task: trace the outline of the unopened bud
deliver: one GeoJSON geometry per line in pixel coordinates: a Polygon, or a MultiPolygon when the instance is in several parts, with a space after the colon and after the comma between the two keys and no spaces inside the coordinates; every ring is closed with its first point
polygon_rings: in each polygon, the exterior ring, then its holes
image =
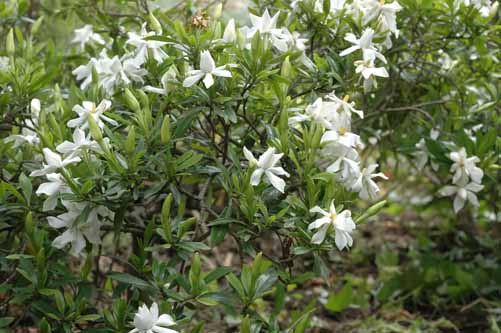
{"type": "Polygon", "coordinates": [[[282,64],[281,71],[281,76],[285,78],[290,78],[292,73],[292,67],[290,61],[289,56],[287,56],[282,64]]]}
{"type": "Polygon", "coordinates": [[[14,55],[15,51],[14,34],[12,27],[7,35],[6,42],[6,49],[7,55],[11,56],[14,55]]]}
{"type": "Polygon", "coordinates": [[[124,93],[125,100],[130,109],[131,109],[136,112],[138,112],[140,109],[140,105],[138,101],[132,92],[127,88],[125,88],[125,95],[124,93]]]}
{"type": "Polygon", "coordinates": [[[161,142],[162,144],[166,144],[169,143],[171,137],[170,126],[170,120],[169,115],[165,115],[165,116],[162,123],[161,130],[161,142]]]}
{"type": "Polygon", "coordinates": [[[88,124],[89,128],[92,138],[98,142],[100,142],[104,139],[103,138],[101,130],[97,124],[96,120],[95,120],[93,115],[89,115],[88,120],[88,124]]]}
{"type": "Polygon", "coordinates": [[[162,28],[160,23],[156,17],[154,16],[152,12],[150,12],[149,17],[149,24],[150,28],[156,32],[158,34],[162,34],[162,28]]]}

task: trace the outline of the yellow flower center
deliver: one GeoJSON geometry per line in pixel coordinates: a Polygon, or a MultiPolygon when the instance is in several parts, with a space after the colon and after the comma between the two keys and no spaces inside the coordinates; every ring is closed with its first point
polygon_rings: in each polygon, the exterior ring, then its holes
{"type": "Polygon", "coordinates": [[[348,132],[348,129],[344,127],[341,127],[338,131],[339,135],[343,136],[344,134],[345,136],[346,132],[348,132]]]}
{"type": "Polygon", "coordinates": [[[331,221],[334,221],[336,219],[337,215],[336,213],[330,213],[330,217],[331,221]]]}
{"type": "Polygon", "coordinates": [[[380,0],[379,2],[382,7],[385,3],[385,0],[380,0]]]}
{"type": "Polygon", "coordinates": [[[345,95],[343,99],[343,102],[347,103],[349,100],[350,96],[349,95],[345,95]]]}
{"type": "Polygon", "coordinates": [[[96,113],[96,106],[93,102],[92,107],[90,112],[92,113],[96,113]]]}

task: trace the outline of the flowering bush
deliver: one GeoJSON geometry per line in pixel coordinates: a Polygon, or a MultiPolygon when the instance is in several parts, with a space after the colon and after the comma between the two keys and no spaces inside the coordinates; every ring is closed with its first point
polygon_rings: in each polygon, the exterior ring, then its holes
{"type": "MultiPolygon", "coordinates": [[[[287,291],[320,278],[331,284],[332,260],[358,243],[357,227],[376,216],[388,203],[403,200],[402,185],[417,182],[434,196],[454,199],[423,202],[448,217],[463,211],[499,222],[499,72],[500,40],[494,23],[498,5],[489,1],[399,1],[351,0],[255,1],[244,20],[222,16],[223,3],[195,5],[182,1],[171,9],[157,8],[147,1],[72,1],[49,9],[45,3],[10,0],[0,5],[5,46],[0,50],[1,132],[0,235],[2,255],[0,262],[0,329],[34,326],[41,332],[204,332],[210,324],[244,332],[307,332],[316,304],[307,304],[288,314],[287,291]],[[76,25],[70,39],[59,39],[53,29],[76,25]]],[[[330,300],[328,309],[340,309],[330,300]]]]}

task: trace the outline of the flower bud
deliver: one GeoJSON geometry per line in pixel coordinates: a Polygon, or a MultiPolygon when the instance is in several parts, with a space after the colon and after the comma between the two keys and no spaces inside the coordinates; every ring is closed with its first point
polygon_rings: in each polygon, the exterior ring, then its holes
{"type": "Polygon", "coordinates": [[[288,55],[283,62],[282,64],[281,71],[281,76],[285,78],[290,78],[292,73],[292,68],[289,57],[288,55]]]}
{"type": "Polygon", "coordinates": [[[86,119],[88,119],[88,123],[91,135],[95,141],[100,142],[104,139],[103,138],[101,130],[97,124],[97,123],[93,116],[90,116],[86,119]]]}
{"type": "Polygon", "coordinates": [[[130,109],[131,109],[136,112],[138,112],[140,109],[140,105],[138,101],[132,92],[127,88],[125,88],[125,95],[124,93],[125,100],[130,109]]]}
{"type": "Polygon", "coordinates": [[[37,33],[41,25],[43,20],[44,20],[44,16],[40,16],[33,24],[31,30],[31,34],[34,35],[37,33]]]}
{"type": "Polygon", "coordinates": [[[161,130],[161,142],[162,144],[166,144],[169,143],[171,137],[170,126],[170,120],[169,115],[165,115],[165,116],[162,123],[161,130]]]}
{"type": "Polygon", "coordinates": [[[7,36],[6,41],[6,49],[7,55],[11,56],[14,55],[15,51],[14,32],[12,28],[11,28],[7,36]]]}
{"type": "Polygon", "coordinates": [[[156,32],[158,34],[162,34],[162,28],[160,23],[156,17],[154,16],[152,12],[150,12],[149,17],[149,24],[150,28],[156,32]]]}

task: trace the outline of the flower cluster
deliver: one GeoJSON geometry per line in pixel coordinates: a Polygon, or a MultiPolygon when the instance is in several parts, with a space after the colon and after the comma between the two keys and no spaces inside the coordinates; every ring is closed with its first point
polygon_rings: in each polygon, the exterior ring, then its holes
{"type": "Polygon", "coordinates": [[[439,192],[441,196],[448,196],[455,195],[453,203],[454,210],[456,213],[463,208],[468,201],[475,207],[479,207],[479,202],[477,198],[476,193],[482,190],[483,186],[481,184],[484,173],[476,164],[481,160],[476,156],[468,157],[465,148],[461,148],[457,151],[449,153],[449,157],[453,162],[450,168],[450,172],[453,174],[452,181],[453,185],[449,185],[442,188],[439,192]]]}
{"type": "MultiPolygon", "coordinates": [[[[67,140],[56,146],[57,153],[46,147],[42,149],[45,162],[41,169],[32,171],[30,175],[34,177],[45,176],[48,181],[40,184],[36,191],[36,195],[47,195],[43,205],[43,211],[51,211],[56,208],[58,200],[62,194],[73,194],[72,186],[78,186],[78,179],[72,178],[68,167],[80,163],[83,158],[90,158],[92,153],[102,153],[102,147],[108,146],[108,140],[103,140],[99,143],[91,139],[90,133],[85,132],[89,127],[89,117],[100,129],[104,127],[103,120],[114,125],[118,123],[102,114],[112,105],[110,101],[104,100],[97,107],[94,103],[85,101],[82,106],[76,105],[73,110],[78,114],[78,118],[73,119],[68,122],[67,126],[75,129],[73,133],[73,142],[67,140]]],[[[99,232],[103,219],[107,218],[112,219],[115,214],[106,207],[83,202],[79,202],[61,199],[61,203],[67,209],[66,213],[61,214],[56,217],[49,216],[48,221],[50,226],[57,229],[65,227],[66,231],[61,235],[53,240],[53,245],[57,248],[63,248],[67,243],[72,245],[70,253],[76,256],[81,255],[86,243],[85,239],[94,244],[100,244],[101,240],[99,232]]]]}

